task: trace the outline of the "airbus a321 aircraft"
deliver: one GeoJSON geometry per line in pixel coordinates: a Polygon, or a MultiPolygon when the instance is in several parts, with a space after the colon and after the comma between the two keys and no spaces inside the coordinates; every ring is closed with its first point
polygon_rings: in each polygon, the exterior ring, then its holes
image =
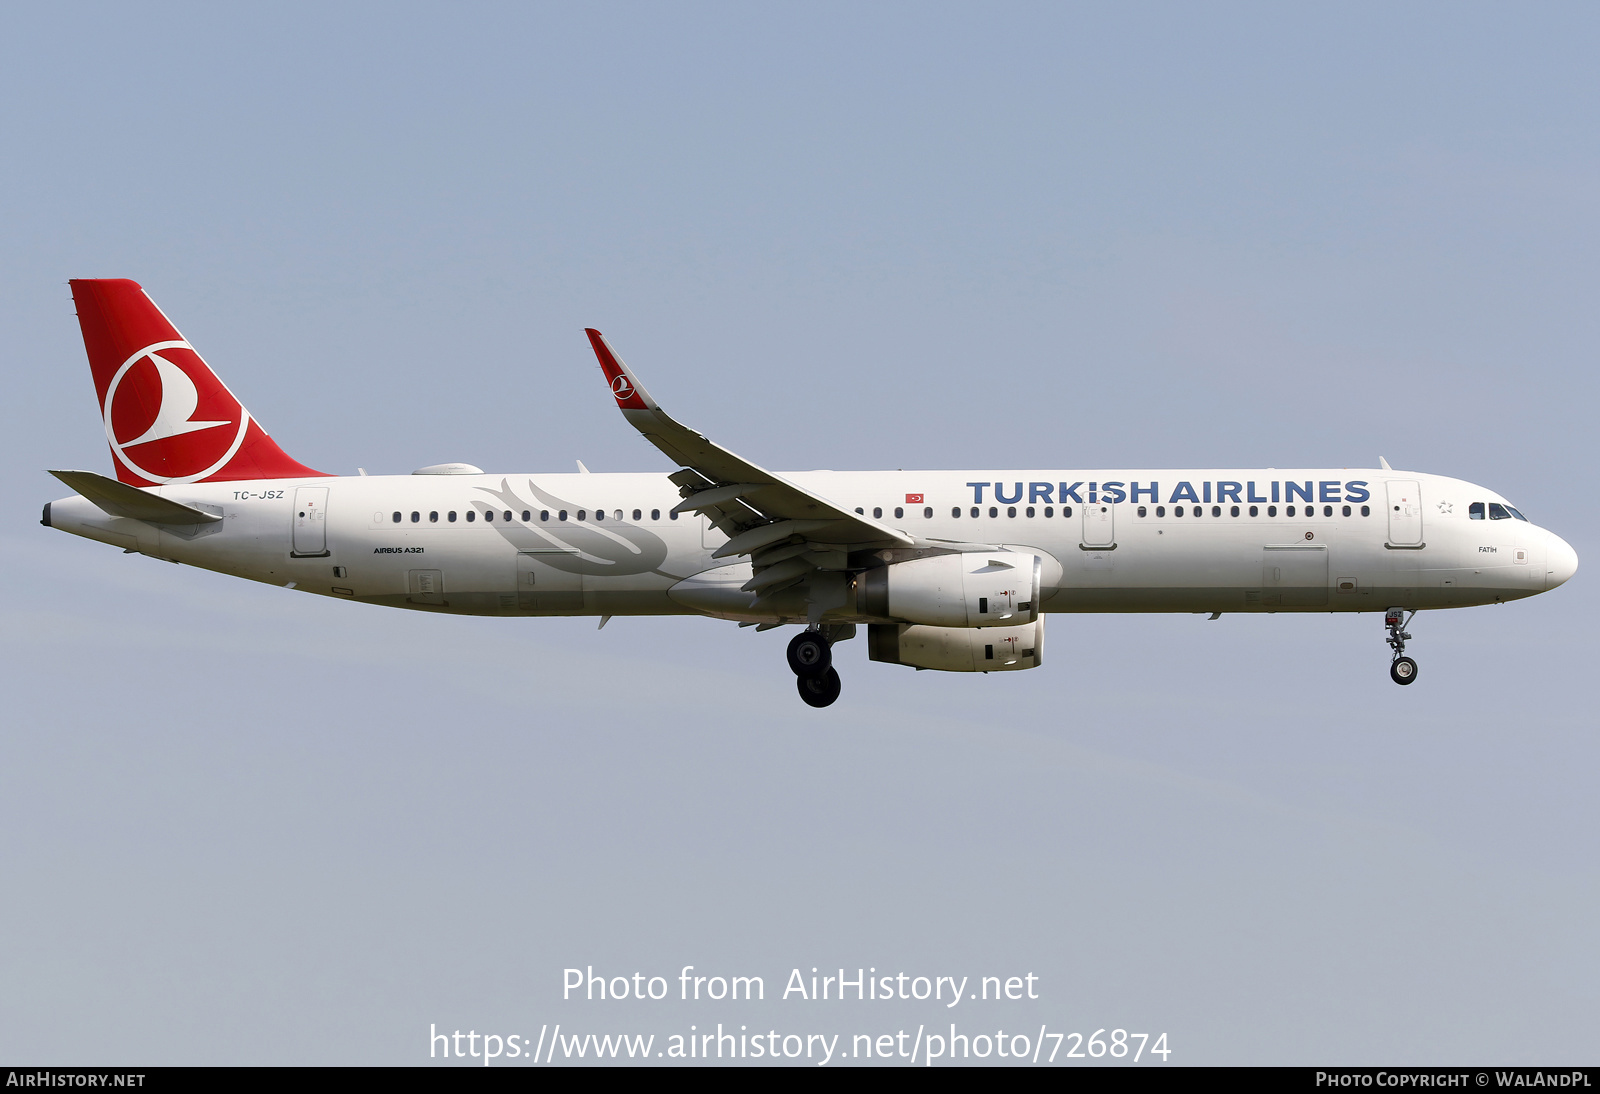
{"type": "Polygon", "coordinates": [[[464,463],[439,464],[402,476],[335,476],[311,470],[282,451],[135,282],[127,280],[74,280],[71,285],[117,476],[53,470],[77,494],[45,505],[42,524],[137,553],[329,597],[435,613],[536,616],[696,615],[762,628],[799,625],[786,653],[803,701],[824,708],[841,693],[831,647],[865,627],[869,659],[921,669],[973,672],[1029,670],[1042,664],[1046,613],[1169,612],[1383,612],[1395,683],[1414,683],[1418,665],[1404,651],[1415,611],[1508,602],[1556,588],[1578,568],[1575,551],[1491,490],[1454,478],[1391,469],[1301,469],[768,472],[665,414],[596,329],[586,331],[619,410],[678,469],[660,473],[489,474],[464,463]]]}

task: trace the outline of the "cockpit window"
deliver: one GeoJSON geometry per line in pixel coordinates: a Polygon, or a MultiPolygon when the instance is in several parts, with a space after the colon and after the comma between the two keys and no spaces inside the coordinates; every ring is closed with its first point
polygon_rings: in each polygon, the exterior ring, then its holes
{"type": "Polygon", "coordinates": [[[1470,504],[1469,509],[1469,518],[1475,520],[1481,520],[1485,519],[1485,507],[1483,502],[1475,502],[1470,504]]]}
{"type": "Polygon", "coordinates": [[[1508,505],[1506,507],[1511,514],[1517,519],[1528,522],[1528,519],[1515,508],[1508,505]]]}
{"type": "Polygon", "coordinates": [[[1491,520],[1513,519],[1505,506],[1499,503],[1489,503],[1489,515],[1491,520]]]}

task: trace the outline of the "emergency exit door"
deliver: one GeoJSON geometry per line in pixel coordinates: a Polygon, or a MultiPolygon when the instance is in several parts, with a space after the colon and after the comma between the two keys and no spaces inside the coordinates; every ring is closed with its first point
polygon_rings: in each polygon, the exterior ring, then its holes
{"type": "Polygon", "coordinates": [[[1423,542],[1423,524],[1419,482],[1413,481],[1389,481],[1387,485],[1389,544],[1396,546],[1421,546],[1423,542]]]}
{"type": "Polygon", "coordinates": [[[1082,507],[1083,528],[1082,533],[1082,546],[1094,548],[1108,548],[1115,545],[1114,526],[1114,506],[1105,502],[1095,502],[1082,507]]]}
{"type": "Polygon", "coordinates": [[[323,557],[329,555],[326,543],[326,508],[329,489],[324,487],[303,487],[295,489],[293,514],[292,557],[323,557]]]}

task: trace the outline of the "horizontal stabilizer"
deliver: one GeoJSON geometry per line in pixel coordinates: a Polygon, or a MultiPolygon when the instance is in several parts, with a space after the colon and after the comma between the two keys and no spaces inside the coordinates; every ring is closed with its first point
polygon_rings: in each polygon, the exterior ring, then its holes
{"type": "Polygon", "coordinates": [[[195,525],[219,521],[221,517],[157,495],[145,490],[93,472],[77,470],[50,470],[51,474],[108,514],[157,524],[180,525],[195,525]]]}

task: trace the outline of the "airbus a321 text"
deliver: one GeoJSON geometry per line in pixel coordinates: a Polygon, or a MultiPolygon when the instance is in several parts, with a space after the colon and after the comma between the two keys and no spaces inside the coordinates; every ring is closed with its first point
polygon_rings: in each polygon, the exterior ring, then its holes
{"type": "Polygon", "coordinates": [[[1418,665],[1405,651],[1415,611],[1508,602],[1553,589],[1576,572],[1575,550],[1486,487],[1438,475],[1380,469],[1090,469],[773,473],[723,448],[664,412],[596,329],[586,331],[621,414],[677,467],[664,474],[490,474],[460,462],[426,467],[405,476],[333,476],[309,469],[284,453],[140,288],[129,280],[74,280],[71,285],[117,476],[66,470],[51,472],[77,494],[45,505],[43,525],[138,553],[324,596],[425,612],[534,616],[704,615],[759,628],[799,625],[786,653],[804,702],[827,707],[841,692],[831,648],[864,628],[869,659],[922,669],[977,673],[1037,668],[1043,662],[1046,613],[1382,612],[1395,683],[1414,683],[1418,665]]]}

